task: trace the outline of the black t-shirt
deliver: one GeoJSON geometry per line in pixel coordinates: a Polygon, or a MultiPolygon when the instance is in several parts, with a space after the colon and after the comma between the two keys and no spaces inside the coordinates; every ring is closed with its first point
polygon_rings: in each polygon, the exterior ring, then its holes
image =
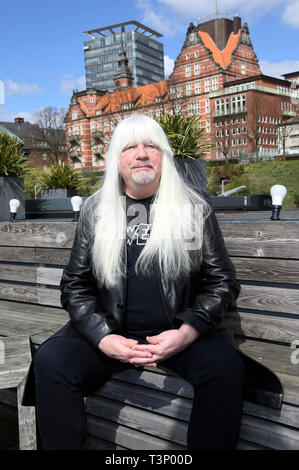
{"type": "Polygon", "coordinates": [[[135,267],[136,262],[150,234],[151,227],[149,220],[150,206],[154,197],[136,200],[126,196],[127,212],[127,284],[126,307],[126,332],[128,337],[139,338],[144,338],[149,335],[150,336],[171,328],[170,322],[168,318],[161,294],[160,283],[157,266],[152,270],[150,274],[144,275],[140,273],[136,274],[135,267]]]}

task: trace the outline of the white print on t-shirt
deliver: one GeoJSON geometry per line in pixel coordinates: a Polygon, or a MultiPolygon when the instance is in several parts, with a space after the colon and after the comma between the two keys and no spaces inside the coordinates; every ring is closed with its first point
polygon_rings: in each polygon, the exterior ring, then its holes
{"type": "Polygon", "coordinates": [[[141,224],[129,225],[127,228],[127,243],[128,245],[132,245],[133,241],[135,240],[137,245],[145,245],[150,235],[150,231],[152,226],[152,224],[144,223],[139,223],[141,224]]]}

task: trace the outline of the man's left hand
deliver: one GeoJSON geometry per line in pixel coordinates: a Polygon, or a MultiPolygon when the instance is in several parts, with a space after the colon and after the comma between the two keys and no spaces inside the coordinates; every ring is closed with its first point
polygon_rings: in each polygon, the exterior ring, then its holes
{"type": "MultiPolygon", "coordinates": [[[[179,329],[167,330],[155,336],[146,337],[148,344],[138,344],[133,346],[132,349],[148,351],[153,354],[153,360],[151,365],[155,366],[157,362],[164,360],[170,357],[189,346],[199,335],[198,331],[190,325],[184,322],[179,329]]],[[[140,366],[144,365],[141,358],[134,357],[130,359],[130,363],[140,366]]]]}

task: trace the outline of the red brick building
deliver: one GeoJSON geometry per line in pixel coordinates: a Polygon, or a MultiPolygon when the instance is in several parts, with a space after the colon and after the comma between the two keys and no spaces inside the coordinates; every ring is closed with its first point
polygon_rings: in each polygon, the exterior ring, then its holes
{"type": "Polygon", "coordinates": [[[236,17],[232,20],[221,17],[195,26],[190,22],[183,46],[175,62],[174,69],[168,80],[133,88],[130,82],[132,77],[127,67],[125,54],[121,54],[119,61],[119,69],[116,74],[116,91],[112,93],[94,89],[90,89],[74,93],[66,120],[66,132],[69,157],[78,169],[85,166],[105,167],[105,155],[113,129],[118,120],[133,112],[142,112],[150,116],[164,112],[188,115],[199,115],[201,125],[205,130],[213,145],[213,150],[207,157],[214,158],[222,158],[228,156],[241,156],[253,154],[272,155],[277,148],[277,126],[284,119],[296,115],[296,107],[292,98],[294,92],[291,79],[282,80],[262,75],[250,38],[247,23],[241,24],[241,18],[236,17]],[[117,80],[121,76],[121,81],[117,80]]]}

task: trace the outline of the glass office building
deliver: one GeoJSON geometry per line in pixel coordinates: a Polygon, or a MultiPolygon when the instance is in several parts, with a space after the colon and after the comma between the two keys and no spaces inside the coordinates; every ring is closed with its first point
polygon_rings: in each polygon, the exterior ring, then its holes
{"type": "Polygon", "coordinates": [[[106,89],[111,91],[115,89],[114,80],[114,76],[118,67],[118,58],[123,46],[129,62],[128,64],[134,78],[134,87],[136,87],[158,81],[164,80],[164,58],[163,45],[155,39],[162,36],[161,34],[136,21],[127,22],[96,29],[84,32],[92,38],[84,42],[84,54],[85,64],[86,86],[88,88],[94,87],[102,90],[106,89]]]}

